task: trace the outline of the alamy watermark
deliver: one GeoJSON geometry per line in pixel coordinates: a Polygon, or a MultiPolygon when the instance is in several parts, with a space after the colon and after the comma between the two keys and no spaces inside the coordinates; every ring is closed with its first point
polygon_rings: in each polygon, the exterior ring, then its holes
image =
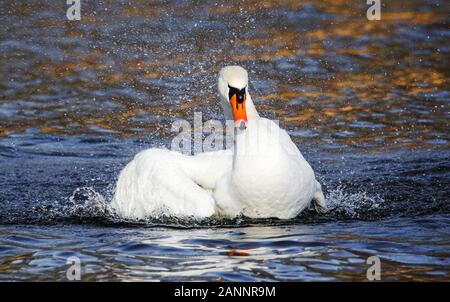
{"type": "MultiPolygon", "coordinates": [[[[381,280],[381,259],[377,256],[371,256],[366,259],[366,264],[370,265],[366,272],[366,276],[367,280],[372,281],[377,281],[381,280]]],[[[72,257],[67,258],[66,263],[69,266],[66,273],[67,280],[72,281],[81,281],[81,262],[80,258],[75,256],[70,256],[72,257]]],[[[188,258],[196,258],[195,256],[188,258]]]]}
{"type": "MultiPolygon", "coordinates": [[[[284,130],[280,129],[278,120],[257,119],[253,120],[248,120],[247,129],[240,129],[236,128],[235,122],[231,120],[226,120],[225,128],[220,120],[209,120],[203,123],[201,112],[194,112],[194,121],[193,126],[189,121],[182,119],[178,119],[173,122],[170,131],[179,133],[172,139],[171,146],[171,150],[179,152],[186,155],[230,149],[234,144],[237,139],[237,135],[241,134],[245,135],[245,132],[251,129],[251,135],[245,136],[245,138],[237,151],[239,155],[244,155],[248,156],[257,155],[266,155],[280,149],[268,148],[268,146],[274,146],[274,143],[283,139],[284,130]]],[[[288,149],[284,150],[291,155],[296,155],[295,150],[288,149]]]]}
{"type": "Polygon", "coordinates": [[[66,12],[67,19],[70,20],[77,20],[77,21],[81,20],[81,0],[67,0],[66,2],[69,6],[66,12]]]}
{"type": "Polygon", "coordinates": [[[66,274],[67,280],[72,281],[80,281],[81,279],[81,262],[80,258],[75,256],[70,256],[72,257],[67,258],[66,263],[69,267],[66,272],[66,274]]]}
{"type": "Polygon", "coordinates": [[[381,20],[381,0],[367,0],[366,4],[371,6],[367,9],[366,16],[369,21],[380,20],[381,20]]]}
{"type": "Polygon", "coordinates": [[[371,256],[367,258],[366,263],[367,264],[372,265],[367,269],[366,274],[366,278],[370,281],[377,281],[381,280],[381,261],[379,257],[377,256],[371,256]]]}
{"type": "MultiPolygon", "coordinates": [[[[367,20],[373,21],[376,20],[381,20],[381,0],[366,0],[366,4],[369,5],[368,10],[367,8],[366,14],[367,20]]],[[[66,0],[66,4],[70,6],[67,8],[66,15],[68,20],[77,20],[77,21],[81,20],[81,0],[66,0]]]]}

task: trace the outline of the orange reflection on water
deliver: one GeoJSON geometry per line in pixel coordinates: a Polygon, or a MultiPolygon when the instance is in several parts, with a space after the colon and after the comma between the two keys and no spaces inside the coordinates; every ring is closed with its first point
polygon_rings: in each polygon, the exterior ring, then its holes
{"type": "Polygon", "coordinates": [[[314,135],[293,137],[297,142],[315,144],[338,144],[374,152],[390,147],[427,147],[436,142],[448,148],[448,110],[444,104],[448,97],[448,59],[445,52],[445,41],[437,35],[443,28],[444,12],[438,8],[429,6],[424,11],[422,1],[393,1],[383,10],[383,22],[368,22],[365,18],[366,6],[358,2],[326,1],[319,3],[292,1],[249,1],[205,6],[201,10],[192,4],[165,6],[138,1],[131,5],[105,1],[108,11],[96,4],[86,4],[81,22],[68,22],[60,12],[61,7],[41,4],[21,5],[6,1],[4,6],[10,8],[10,19],[28,21],[21,28],[15,27],[11,21],[3,21],[5,30],[0,38],[10,44],[0,56],[0,117],[0,135],[4,136],[34,128],[48,134],[63,135],[101,135],[138,136],[153,135],[170,136],[170,122],[177,118],[192,120],[193,111],[203,111],[205,120],[217,117],[220,110],[216,100],[215,83],[216,72],[225,64],[241,64],[249,69],[253,98],[262,114],[282,121],[282,125],[292,131],[310,130],[314,135]]]}

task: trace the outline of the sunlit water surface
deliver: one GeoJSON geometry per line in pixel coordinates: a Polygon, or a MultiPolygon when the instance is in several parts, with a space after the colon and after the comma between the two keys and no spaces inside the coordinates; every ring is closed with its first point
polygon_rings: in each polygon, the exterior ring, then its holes
{"type": "Polygon", "coordinates": [[[0,280],[66,280],[67,257],[78,256],[82,264],[82,280],[200,280],[223,281],[296,280],[366,280],[367,257],[377,256],[381,258],[382,280],[450,280],[450,245],[449,82],[450,52],[449,5],[447,1],[383,1],[382,21],[367,21],[365,1],[321,1],[316,3],[292,1],[204,1],[168,1],[164,3],[141,1],[99,1],[82,4],[82,21],[67,22],[65,1],[7,1],[0,4],[0,280]],[[140,150],[156,146],[168,146],[176,133],[170,131],[173,120],[183,118],[193,122],[193,112],[202,112],[203,120],[223,118],[217,103],[215,81],[217,71],[226,64],[240,64],[250,71],[250,91],[262,116],[277,120],[288,131],[316,172],[328,198],[328,210],[322,214],[306,212],[289,221],[248,219],[192,221],[163,217],[130,222],[116,216],[109,206],[118,172],[140,150]]]}

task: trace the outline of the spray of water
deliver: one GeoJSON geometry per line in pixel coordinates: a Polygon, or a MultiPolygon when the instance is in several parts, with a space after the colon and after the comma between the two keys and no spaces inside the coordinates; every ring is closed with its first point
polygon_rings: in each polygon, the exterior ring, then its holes
{"type": "MultiPolygon", "coordinates": [[[[74,190],[73,194],[68,198],[68,202],[62,206],[56,207],[47,212],[47,218],[53,218],[55,221],[63,219],[81,223],[131,224],[150,226],[159,225],[167,225],[177,227],[200,227],[223,226],[258,224],[284,224],[304,222],[311,222],[311,217],[305,217],[312,213],[304,213],[297,218],[290,221],[282,221],[275,219],[249,219],[245,217],[241,217],[230,219],[220,217],[216,217],[200,220],[188,217],[179,218],[173,217],[162,211],[151,217],[148,217],[142,220],[133,220],[122,218],[116,214],[109,201],[113,193],[108,193],[106,197],[99,193],[92,187],[81,187],[74,190]]],[[[379,195],[372,195],[366,192],[348,192],[342,185],[328,191],[327,198],[327,209],[324,213],[318,214],[314,213],[312,221],[319,219],[375,219],[381,215],[380,211],[385,208],[385,202],[379,195]]]]}

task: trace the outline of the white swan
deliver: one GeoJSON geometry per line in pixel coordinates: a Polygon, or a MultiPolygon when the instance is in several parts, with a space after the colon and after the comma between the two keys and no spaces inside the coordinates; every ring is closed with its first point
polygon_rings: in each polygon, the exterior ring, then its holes
{"type": "Polygon", "coordinates": [[[320,185],[316,179],[313,170],[285,131],[279,128],[277,124],[259,116],[248,91],[248,73],[240,66],[227,66],[219,72],[218,87],[221,102],[226,118],[234,121],[236,125],[234,147],[228,150],[202,153],[194,156],[187,156],[177,152],[164,149],[150,149],[140,152],[121,172],[118,179],[112,205],[116,212],[126,218],[139,219],[150,216],[169,215],[202,218],[217,214],[221,216],[232,217],[243,215],[253,218],[263,218],[274,217],[282,219],[293,218],[314,201],[317,209],[325,208],[325,199],[320,185]]]}

